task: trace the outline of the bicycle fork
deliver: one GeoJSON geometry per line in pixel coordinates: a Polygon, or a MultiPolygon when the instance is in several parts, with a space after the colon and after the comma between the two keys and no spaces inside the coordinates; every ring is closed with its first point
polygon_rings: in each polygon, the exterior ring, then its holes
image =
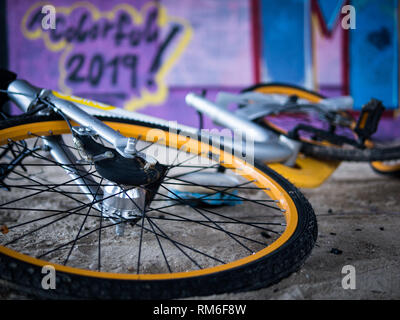
{"type": "Polygon", "coordinates": [[[24,113],[33,111],[40,104],[44,104],[53,111],[62,115],[71,127],[75,146],[84,153],[86,160],[94,164],[101,177],[100,183],[95,180],[65,143],[62,136],[51,136],[42,137],[45,151],[49,151],[51,156],[65,171],[76,185],[82,190],[89,200],[92,207],[101,212],[101,216],[110,220],[116,224],[116,233],[122,237],[126,223],[135,223],[144,216],[146,191],[140,186],[158,182],[165,169],[152,157],[136,150],[136,139],[124,136],[70,102],[57,98],[49,91],[35,87],[23,80],[15,80],[8,87],[9,97],[24,113]],[[109,148],[94,141],[95,137],[100,137],[113,146],[109,148]],[[68,119],[78,123],[81,127],[72,127],[68,119]]]}

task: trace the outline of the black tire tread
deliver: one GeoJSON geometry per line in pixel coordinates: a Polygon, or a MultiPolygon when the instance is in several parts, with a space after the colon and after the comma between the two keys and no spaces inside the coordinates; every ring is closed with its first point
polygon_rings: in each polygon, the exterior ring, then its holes
{"type": "Polygon", "coordinates": [[[355,162],[361,162],[384,161],[400,159],[400,146],[381,148],[351,149],[343,149],[336,147],[329,147],[312,144],[303,142],[302,147],[302,152],[307,155],[313,157],[323,160],[333,160],[355,162]]]}

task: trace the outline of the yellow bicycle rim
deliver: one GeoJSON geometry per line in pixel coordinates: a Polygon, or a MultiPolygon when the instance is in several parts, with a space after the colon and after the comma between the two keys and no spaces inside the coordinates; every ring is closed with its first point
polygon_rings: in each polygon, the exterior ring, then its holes
{"type": "MultiPolygon", "coordinates": [[[[282,246],[291,238],[295,231],[298,223],[298,211],[293,201],[288,193],[274,180],[260,170],[238,158],[219,149],[191,138],[164,131],[166,139],[157,141],[157,143],[179,149],[184,146],[188,152],[206,157],[211,153],[220,159],[220,164],[230,169],[235,169],[237,173],[248,180],[255,181],[254,184],[263,189],[272,199],[279,200],[278,204],[286,221],[286,229],[276,240],[265,248],[251,255],[235,261],[217,266],[204,269],[184,272],[152,274],[132,274],[101,272],[65,266],[34,258],[20,253],[0,245],[0,253],[31,264],[39,266],[52,265],[57,271],[91,277],[127,280],[155,280],[183,278],[201,276],[231,269],[253,262],[275,251],[282,246]],[[224,159],[230,159],[229,165],[224,159]]],[[[69,127],[65,121],[57,120],[19,125],[0,130],[0,146],[12,141],[17,141],[35,136],[44,136],[64,134],[69,133],[69,127]]],[[[138,125],[108,121],[106,124],[126,136],[142,139],[153,136],[151,131],[156,129],[138,125]]]]}

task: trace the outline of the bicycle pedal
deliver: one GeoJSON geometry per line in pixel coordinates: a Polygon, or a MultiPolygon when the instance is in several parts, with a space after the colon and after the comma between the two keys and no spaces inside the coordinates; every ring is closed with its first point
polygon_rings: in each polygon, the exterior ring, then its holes
{"type": "Polygon", "coordinates": [[[380,100],[375,99],[371,99],[368,103],[363,106],[358,120],[354,131],[362,142],[371,137],[377,130],[379,122],[385,108],[380,100]]]}

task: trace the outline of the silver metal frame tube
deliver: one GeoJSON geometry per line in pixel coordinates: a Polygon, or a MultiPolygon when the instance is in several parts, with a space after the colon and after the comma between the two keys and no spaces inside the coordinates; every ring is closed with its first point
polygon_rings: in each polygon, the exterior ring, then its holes
{"type": "MultiPolygon", "coordinates": [[[[281,140],[276,137],[271,136],[270,140],[261,142],[249,140],[248,143],[254,143],[254,147],[246,148],[243,141],[232,141],[232,139],[224,139],[224,146],[230,149],[248,151],[247,156],[256,160],[269,163],[280,162],[284,162],[288,159],[293,156],[293,149],[286,144],[286,142],[281,140]]],[[[146,122],[155,125],[159,125],[172,128],[174,130],[180,131],[182,134],[186,134],[194,137],[198,135],[204,136],[210,139],[220,140],[222,136],[214,134],[207,134],[205,129],[201,131],[197,128],[179,124],[173,121],[169,121],[159,118],[125,110],[123,109],[103,110],[91,107],[78,103],[77,105],[88,113],[94,116],[99,116],[118,117],[146,122]]]]}
{"type": "Polygon", "coordinates": [[[245,133],[249,137],[258,142],[263,142],[268,141],[275,138],[276,140],[276,136],[271,132],[266,130],[260,126],[249,120],[242,117],[237,116],[232,112],[200,96],[193,93],[189,93],[185,99],[186,103],[196,109],[200,112],[205,114],[211,118],[215,123],[223,126],[227,128],[245,133]]]}
{"type": "MultiPolygon", "coordinates": [[[[112,129],[99,120],[93,117],[94,115],[113,116],[142,121],[150,123],[164,125],[170,127],[171,122],[162,119],[120,109],[108,111],[104,111],[77,103],[73,103],[56,97],[49,91],[35,87],[23,80],[16,80],[10,84],[8,91],[23,94],[17,94],[9,93],[10,98],[18,105],[21,110],[26,111],[32,106],[38,95],[49,97],[56,107],[60,109],[65,115],[82,125],[91,129],[113,145],[120,154],[127,155],[123,152],[128,139],[112,129]]],[[[186,96],[186,102],[200,111],[205,113],[218,123],[237,132],[242,132],[244,137],[250,138],[248,143],[254,143],[254,148],[248,148],[248,150],[254,150],[250,156],[259,161],[270,163],[275,162],[284,162],[289,159],[293,159],[293,154],[297,152],[284,141],[278,138],[276,134],[265,129],[247,119],[242,118],[202,97],[191,93],[186,96]]],[[[175,124],[174,129],[179,130],[183,133],[194,135],[200,134],[199,130],[192,127],[175,124]]],[[[243,141],[233,141],[227,138],[224,142],[226,148],[243,150],[243,141]]],[[[214,139],[221,139],[220,136],[209,135],[208,137],[214,139]]]]}
{"type": "MultiPolygon", "coordinates": [[[[93,200],[100,201],[103,197],[103,192],[99,185],[88,173],[84,167],[77,164],[77,159],[70,149],[66,147],[64,142],[61,136],[50,136],[48,137],[43,137],[44,144],[49,146],[51,155],[74,181],[85,194],[92,203],[93,200]]],[[[96,203],[95,205],[97,209],[101,210],[101,203],[96,203]]]]}
{"type": "Polygon", "coordinates": [[[69,118],[77,122],[81,125],[88,128],[99,135],[108,142],[112,144],[118,152],[125,156],[124,150],[128,142],[128,138],[124,136],[118,132],[108,126],[101,121],[87,113],[81,109],[73,103],[56,97],[49,91],[41,92],[41,96],[44,96],[49,99],[51,103],[52,103],[65,115],[69,118]]]}
{"type": "Polygon", "coordinates": [[[20,110],[26,113],[35,102],[37,97],[43,89],[34,86],[24,80],[14,80],[8,87],[8,95],[11,101],[13,101],[20,110]]]}

